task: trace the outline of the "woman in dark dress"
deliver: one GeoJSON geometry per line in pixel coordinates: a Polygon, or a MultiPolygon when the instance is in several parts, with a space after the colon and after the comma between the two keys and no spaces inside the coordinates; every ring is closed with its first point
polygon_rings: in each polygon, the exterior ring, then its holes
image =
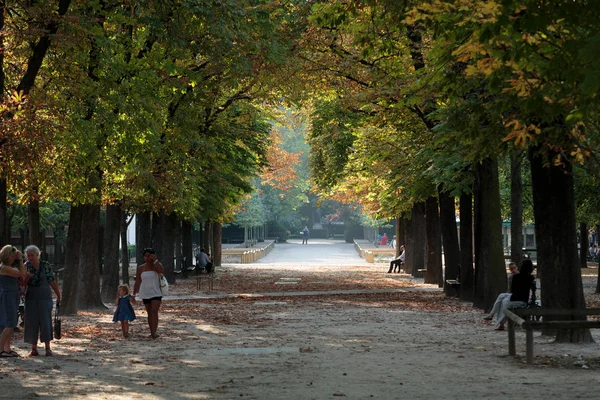
{"type": "Polygon", "coordinates": [[[23,262],[22,253],[14,247],[10,245],[6,245],[0,251],[0,327],[3,328],[0,334],[0,358],[19,357],[19,354],[11,349],[11,341],[13,333],[18,321],[18,309],[20,297],[19,290],[18,278],[26,276],[26,268],[23,262]],[[14,260],[18,260],[19,264],[18,268],[13,267],[14,260]]]}
{"type": "Polygon", "coordinates": [[[27,261],[26,263],[28,275],[26,282],[25,309],[24,341],[31,344],[31,351],[29,356],[38,356],[39,354],[37,349],[38,339],[45,344],[45,356],[53,356],[50,346],[50,341],[53,340],[52,323],[52,313],[53,307],[52,290],[56,294],[57,302],[57,306],[60,302],[61,294],[54,275],[48,263],[40,260],[40,249],[33,245],[29,245],[25,250],[27,261]]]}

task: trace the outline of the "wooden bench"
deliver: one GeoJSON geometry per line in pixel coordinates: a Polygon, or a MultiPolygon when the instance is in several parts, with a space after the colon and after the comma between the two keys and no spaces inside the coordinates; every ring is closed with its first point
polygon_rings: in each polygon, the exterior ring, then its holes
{"type": "MultiPolygon", "coordinates": [[[[455,296],[458,297],[460,296],[460,282],[457,280],[446,280],[445,282],[448,288],[449,287],[455,291],[455,296]]],[[[448,294],[450,295],[454,294],[452,293],[448,294]]]]}
{"type": "Polygon", "coordinates": [[[512,308],[505,311],[505,314],[508,320],[508,339],[509,355],[516,356],[515,343],[515,324],[520,326],[526,331],[526,360],[527,364],[533,364],[533,330],[542,328],[563,329],[600,329],[600,320],[592,320],[594,321],[582,320],[552,321],[544,321],[528,320],[532,317],[540,316],[543,317],[554,317],[567,316],[572,317],[577,316],[600,315],[600,309],[586,309],[572,310],[568,309],[530,308],[512,308]]]}

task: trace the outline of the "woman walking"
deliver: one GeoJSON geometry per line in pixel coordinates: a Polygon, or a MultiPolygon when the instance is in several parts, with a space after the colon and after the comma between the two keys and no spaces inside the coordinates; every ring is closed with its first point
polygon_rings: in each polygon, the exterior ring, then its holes
{"type": "Polygon", "coordinates": [[[0,358],[6,358],[19,357],[19,354],[11,349],[11,341],[13,333],[18,321],[18,309],[20,297],[18,279],[20,277],[25,277],[27,273],[23,260],[22,253],[14,247],[10,245],[6,245],[0,251],[0,325],[3,329],[0,334],[0,358]],[[18,268],[13,267],[14,260],[18,260],[19,265],[18,268]]]}
{"type": "Polygon", "coordinates": [[[162,299],[162,294],[160,286],[160,276],[163,272],[163,266],[157,259],[155,252],[152,248],[146,248],[143,253],[144,263],[138,267],[133,293],[134,298],[139,292],[139,297],[143,300],[148,316],[148,322],[150,330],[150,336],[155,339],[160,336],[156,333],[158,325],[158,314],[162,299]]]}
{"type": "Polygon", "coordinates": [[[56,279],[48,263],[40,260],[40,249],[34,245],[29,245],[25,250],[27,261],[26,265],[28,274],[26,281],[25,308],[24,341],[31,344],[31,351],[28,356],[39,356],[37,347],[38,339],[45,344],[45,356],[53,356],[50,346],[50,341],[53,340],[52,323],[52,313],[53,307],[52,290],[56,295],[56,303],[58,308],[60,303],[61,295],[56,279]]]}

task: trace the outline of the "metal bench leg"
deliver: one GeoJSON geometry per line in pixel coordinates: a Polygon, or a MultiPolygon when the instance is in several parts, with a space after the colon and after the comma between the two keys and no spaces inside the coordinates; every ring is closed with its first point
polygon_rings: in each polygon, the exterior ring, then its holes
{"type": "Polygon", "coordinates": [[[515,342],[515,333],[514,322],[510,319],[508,319],[508,340],[509,354],[510,356],[514,356],[516,355],[515,342]]]}
{"type": "Polygon", "coordinates": [[[533,363],[533,331],[531,328],[527,328],[526,331],[526,360],[528,365],[532,365],[533,363]]]}

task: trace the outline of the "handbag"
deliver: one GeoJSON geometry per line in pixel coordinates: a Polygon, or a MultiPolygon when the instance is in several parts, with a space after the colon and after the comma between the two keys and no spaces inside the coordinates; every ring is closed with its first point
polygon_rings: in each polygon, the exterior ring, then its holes
{"type": "Polygon", "coordinates": [[[168,289],[169,287],[168,282],[164,275],[162,274],[159,275],[159,280],[160,288],[162,296],[167,296],[168,294],[168,289]]]}
{"type": "Polygon", "coordinates": [[[54,314],[54,321],[53,325],[54,331],[54,337],[57,339],[61,339],[61,317],[60,319],[58,315],[59,307],[59,303],[57,303],[56,306],[54,314]]]}

